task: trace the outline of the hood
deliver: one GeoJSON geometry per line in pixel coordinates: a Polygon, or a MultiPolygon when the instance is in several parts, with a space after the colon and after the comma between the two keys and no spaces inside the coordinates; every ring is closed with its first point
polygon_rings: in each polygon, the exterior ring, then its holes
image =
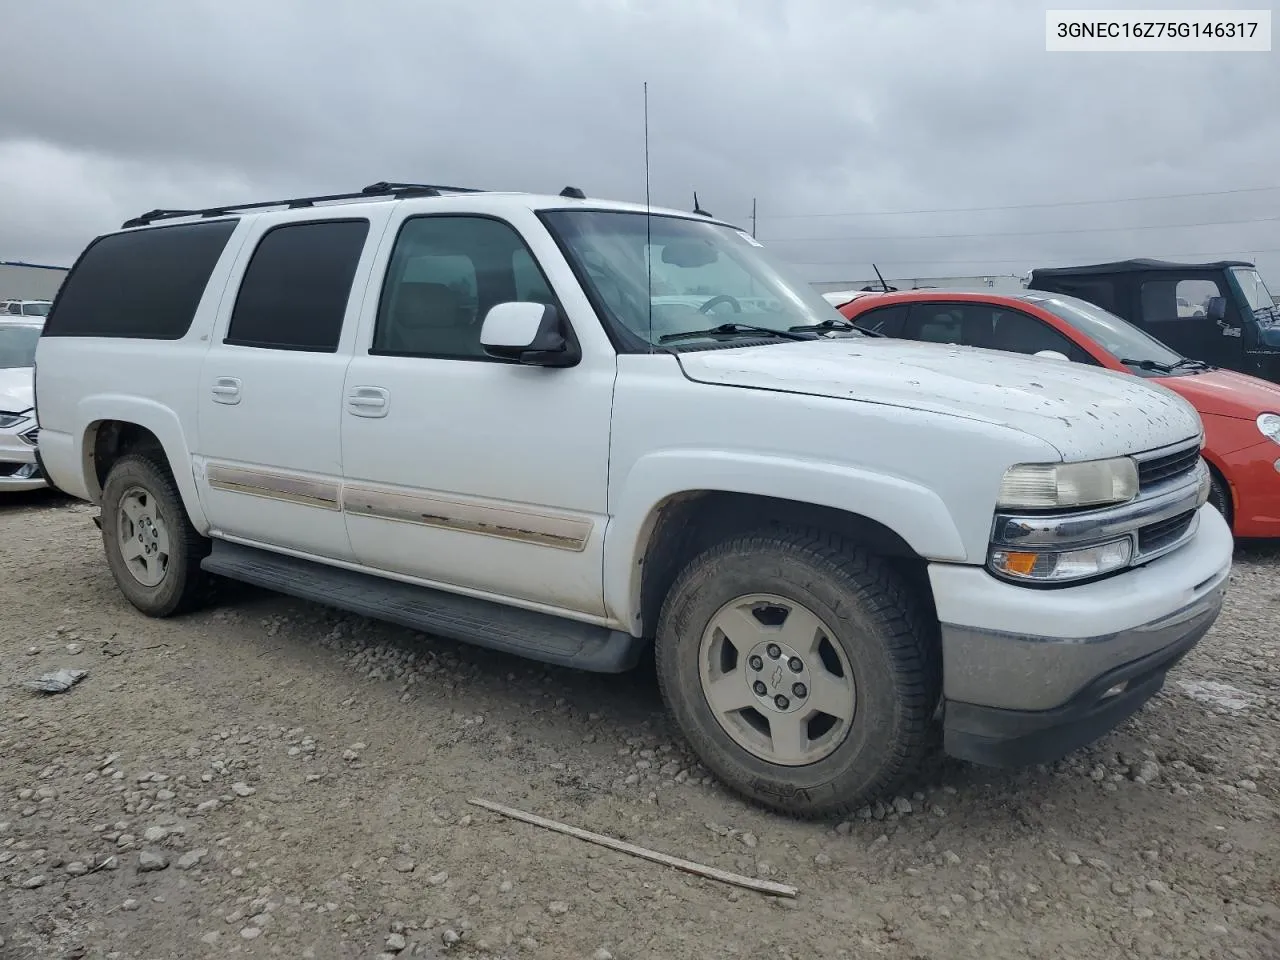
{"type": "Polygon", "coordinates": [[[20,412],[31,408],[34,403],[33,368],[26,367],[0,369],[0,411],[11,412],[20,412]]]}
{"type": "Polygon", "coordinates": [[[1006,426],[1049,442],[1068,460],[1117,456],[1160,447],[1197,436],[1203,429],[1194,408],[1175,394],[1146,384],[1141,378],[1067,362],[957,346],[928,344],[892,339],[847,337],[763,346],[685,352],[677,355],[687,377],[701,383],[821,396],[926,411],[1006,426]]]}
{"type": "Polygon", "coordinates": [[[1242,373],[1221,369],[1196,374],[1154,379],[1154,381],[1186,398],[1201,414],[1253,420],[1263,412],[1280,413],[1280,386],[1242,373]]]}

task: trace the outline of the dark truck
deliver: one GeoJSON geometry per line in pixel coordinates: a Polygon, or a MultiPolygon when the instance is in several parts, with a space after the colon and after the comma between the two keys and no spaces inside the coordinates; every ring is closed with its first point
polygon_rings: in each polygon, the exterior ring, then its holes
{"type": "Polygon", "coordinates": [[[1280,311],[1253,264],[1239,260],[1192,264],[1145,259],[1131,260],[1083,266],[1032,270],[1028,288],[1071,295],[1091,302],[1131,322],[1182,355],[1280,383],[1280,311]]]}

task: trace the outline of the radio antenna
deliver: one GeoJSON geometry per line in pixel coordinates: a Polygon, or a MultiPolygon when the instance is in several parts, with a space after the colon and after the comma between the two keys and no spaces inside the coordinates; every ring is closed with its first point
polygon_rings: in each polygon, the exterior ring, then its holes
{"type": "Polygon", "coordinates": [[[872,266],[880,282],[883,291],[889,293],[890,289],[877,267],[873,262],[872,266]]]}
{"type": "Polygon", "coordinates": [[[649,352],[654,353],[653,328],[652,276],[651,212],[650,191],[649,134],[649,125],[647,80],[643,84],[644,148],[645,200],[646,212],[646,241],[644,255],[647,285],[648,335],[649,352]]]}

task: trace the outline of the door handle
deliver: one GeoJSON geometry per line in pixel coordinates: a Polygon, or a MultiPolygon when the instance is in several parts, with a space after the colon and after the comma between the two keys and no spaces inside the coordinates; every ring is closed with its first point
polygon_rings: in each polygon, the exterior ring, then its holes
{"type": "Polygon", "coordinates": [[[384,388],[373,386],[359,386],[352,389],[349,393],[346,400],[348,411],[354,415],[373,418],[385,417],[389,409],[389,392],[384,388]]]}
{"type": "Polygon", "coordinates": [[[241,382],[238,378],[230,377],[219,377],[214,380],[211,390],[212,395],[215,402],[226,404],[238,404],[240,400],[240,392],[241,382]]]}

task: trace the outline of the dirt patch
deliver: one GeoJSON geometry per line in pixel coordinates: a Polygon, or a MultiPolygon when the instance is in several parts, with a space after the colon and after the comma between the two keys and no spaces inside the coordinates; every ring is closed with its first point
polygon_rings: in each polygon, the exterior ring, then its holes
{"type": "Polygon", "coordinates": [[[378,957],[719,958],[927,958],[1278,957],[1280,944],[1280,549],[1241,547],[1224,617],[1144,712],[1100,744],[1050,767],[1005,774],[939,759],[900,797],[838,824],[801,824],[761,812],[725,793],[690,756],[663,716],[651,672],[607,678],[534,665],[263,593],[230,588],[215,608],[177,621],[147,621],[124,602],[109,576],[89,507],[42,495],[0,503],[0,958],[378,957]],[[788,902],[706,881],[468,807],[475,795],[731,871],[794,883],[801,895],[788,902]],[[64,666],[90,673],[63,694],[35,695],[23,683],[64,666]]]}

